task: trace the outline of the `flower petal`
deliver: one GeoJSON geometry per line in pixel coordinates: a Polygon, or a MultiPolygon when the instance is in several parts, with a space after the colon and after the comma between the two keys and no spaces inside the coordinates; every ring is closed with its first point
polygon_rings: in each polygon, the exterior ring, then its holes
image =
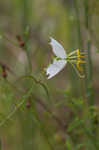
{"type": "Polygon", "coordinates": [[[54,76],[64,68],[67,62],[65,61],[67,60],[58,60],[54,59],[53,63],[49,65],[49,66],[46,70],[46,74],[48,75],[48,79],[50,79],[54,76]]]}
{"type": "Polygon", "coordinates": [[[66,58],[66,53],[62,45],[51,37],[50,36],[51,41],[50,44],[52,47],[53,52],[57,57],[62,58],[66,58]]]}

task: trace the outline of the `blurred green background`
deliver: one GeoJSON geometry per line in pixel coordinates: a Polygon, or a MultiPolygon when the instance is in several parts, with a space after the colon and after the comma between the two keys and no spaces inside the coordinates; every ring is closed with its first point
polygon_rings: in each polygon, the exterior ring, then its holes
{"type": "Polygon", "coordinates": [[[88,103],[98,104],[99,94],[98,95],[99,83],[99,69],[98,65],[99,61],[99,23],[99,0],[86,0],[88,3],[88,8],[86,8],[85,0],[10,0],[1,0],[0,4],[0,72],[0,136],[1,150],[53,150],[72,150],[69,144],[71,143],[70,136],[76,146],[79,143],[83,140],[83,144],[86,139],[80,128],[76,134],[75,131],[68,133],[68,128],[74,117],[74,110],[78,110],[78,115],[80,115],[80,111],[82,111],[84,107],[82,102],[83,100],[83,91],[89,98],[94,96],[93,100],[88,103]],[[88,42],[90,42],[90,56],[88,55],[88,64],[86,64],[87,83],[89,90],[83,89],[82,82],[86,83],[86,79],[82,80],[77,75],[71,66],[67,64],[66,68],[53,78],[51,80],[47,80],[43,70],[46,68],[51,61],[53,55],[51,47],[49,44],[51,36],[63,45],[67,53],[68,53],[79,48],[86,51],[88,48],[88,42]],[[35,77],[31,79],[30,75],[35,77]],[[76,104],[72,106],[72,102],[76,104]]]}

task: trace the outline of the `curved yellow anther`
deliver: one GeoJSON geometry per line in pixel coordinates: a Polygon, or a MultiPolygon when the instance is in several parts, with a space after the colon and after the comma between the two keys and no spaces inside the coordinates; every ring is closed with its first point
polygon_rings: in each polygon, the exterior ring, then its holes
{"type": "Polygon", "coordinates": [[[83,72],[83,68],[79,65],[82,64],[86,63],[86,61],[80,59],[85,57],[86,56],[81,56],[80,53],[79,49],[77,49],[77,61],[76,65],[78,70],[81,72],[83,72]]]}

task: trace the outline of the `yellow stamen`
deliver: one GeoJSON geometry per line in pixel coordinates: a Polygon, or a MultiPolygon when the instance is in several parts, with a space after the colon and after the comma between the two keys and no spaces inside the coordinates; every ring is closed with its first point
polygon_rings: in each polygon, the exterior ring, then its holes
{"type": "Polygon", "coordinates": [[[82,60],[81,59],[81,58],[85,58],[85,56],[81,56],[80,53],[79,49],[77,49],[77,65],[76,63],[77,69],[81,72],[83,72],[83,68],[79,65],[82,64],[86,63],[86,61],[82,60]]]}

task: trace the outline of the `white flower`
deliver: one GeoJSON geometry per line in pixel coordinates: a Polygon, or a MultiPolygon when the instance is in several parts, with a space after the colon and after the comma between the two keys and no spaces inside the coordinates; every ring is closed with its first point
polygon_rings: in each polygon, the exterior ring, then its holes
{"type": "Polygon", "coordinates": [[[54,39],[51,37],[50,36],[51,41],[50,44],[52,47],[53,53],[58,57],[63,59],[66,58],[66,53],[62,45],[54,39]]]}
{"type": "Polygon", "coordinates": [[[67,55],[64,49],[60,43],[59,43],[51,37],[50,39],[51,39],[50,45],[52,46],[52,50],[55,55],[57,58],[55,58],[52,64],[50,64],[46,70],[46,74],[48,77],[48,79],[51,79],[53,77],[62,70],[65,66],[67,62],[66,59],[67,55]]]}

